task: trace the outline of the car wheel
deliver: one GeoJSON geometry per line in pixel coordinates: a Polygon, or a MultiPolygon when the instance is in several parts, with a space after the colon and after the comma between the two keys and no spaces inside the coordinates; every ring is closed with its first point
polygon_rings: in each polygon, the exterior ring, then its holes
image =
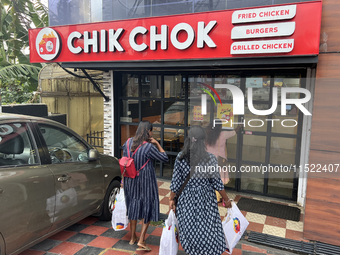
{"type": "Polygon", "coordinates": [[[114,206],[115,198],[120,189],[120,182],[116,180],[114,180],[109,186],[106,193],[103,204],[101,216],[100,214],[99,219],[102,220],[107,221],[111,220],[112,216],[113,206],[114,206]]]}

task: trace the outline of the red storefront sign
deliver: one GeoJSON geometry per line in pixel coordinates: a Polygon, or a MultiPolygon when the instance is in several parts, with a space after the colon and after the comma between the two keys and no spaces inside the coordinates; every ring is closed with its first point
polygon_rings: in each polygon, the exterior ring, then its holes
{"type": "Polygon", "coordinates": [[[284,56],[315,55],[319,54],[319,47],[322,1],[258,8],[251,8],[240,10],[229,10],[148,18],[74,25],[40,29],[33,29],[29,31],[30,57],[30,62],[74,62],[160,60],[214,59],[257,56],[284,56]]]}

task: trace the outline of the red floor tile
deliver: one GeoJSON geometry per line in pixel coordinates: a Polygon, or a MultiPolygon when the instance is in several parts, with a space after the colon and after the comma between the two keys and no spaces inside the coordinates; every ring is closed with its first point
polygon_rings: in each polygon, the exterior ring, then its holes
{"type": "Polygon", "coordinates": [[[161,236],[162,234],[163,228],[160,228],[158,227],[150,234],[156,236],[161,236]]]}
{"type": "Polygon", "coordinates": [[[285,228],[286,228],[286,224],[287,220],[282,219],[269,216],[267,216],[265,222],[265,224],[278,227],[285,228]]]}
{"type": "Polygon", "coordinates": [[[99,236],[108,230],[108,228],[104,227],[91,225],[91,226],[88,227],[81,231],[79,232],[85,234],[95,235],[99,236]]]}
{"type": "MultiPolygon", "coordinates": [[[[242,255],[242,250],[235,248],[234,250],[233,248],[232,255],[242,255]]],[[[222,254],[229,254],[226,252],[224,253],[222,254]]]]}
{"type": "Polygon", "coordinates": [[[135,254],[136,254],[140,255],[138,254],[144,255],[142,254],[153,255],[158,255],[159,253],[159,246],[149,245],[147,246],[150,247],[152,250],[150,252],[144,251],[138,251],[136,250],[135,254]]]}
{"type": "Polygon", "coordinates": [[[91,246],[106,249],[106,248],[110,248],[117,243],[120,239],[118,239],[107,237],[99,236],[88,244],[88,246],[91,246]]]}
{"type": "Polygon", "coordinates": [[[164,197],[160,202],[160,204],[169,205],[169,197],[164,197]]]}
{"type": "Polygon", "coordinates": [[[242,215],[246,217],[247,211],[242,211],[241,209],[241,213],[244,214],[242,215]]]}
{"type": "Polygon", "coordinates": [[[102,254],[105,255],[131,255],[131,253],[119,251],[113,250],[109,250],[104,253],[102,254]]]}
{"type": "Polygon", "coordinates": [[[264,226],[264,224],[257,223],[251,222],[249,222],[249,224],[247,228],[248,231],[252,231],[262,233],[264,226]]]}
{"type": "Polygon", "coordinates": [[[66,242],[64,242],[55,247],[50,250],[49,251],[49,252],[54,253],[66,255],[73,255],[83,248],[85,245],[74,243],[66,242]]]}
{"type": "Polygon", "coordinates": [[[158,181],[157,182],[159,188],[162,184],[164,184],[164,182],[158,181]]]}
{"type": "Polygon", "coordinates": [[[65,241],[76,234],[77,234],[77,232],[65,231],[66,230],[62,231],[48,238],[50,239],[62,241],[65,241]]]}
{"type": "Polygon", "coordinates": [[[301,241],[304,239],[303,236],[303,232],[295,231],[287,229],[286,230],[286,234],[285,238],[292,239],[296,240],[301,241]]]}
{"type": "Polygon", "coordinates": [[[242,250],[251,251],[261,253],[267,254],[267,250],[258,248],[256,247],[244,244],[242,244],[242,250]]]}
{"type": "Polygon", "coordinates": [[[165,195],[169,194],[170,190],[168,189],[164,189],[160,188],[158,189],[159,191],[159,195],[162,196],[167,196],[165,195]]]}
{"type": "Polygon", "coordinates": [[[19,254],[20,255],[42,255],[46,253],[45,251],[30,250],[25,250],[25,251],[19,254]]]}
{"type": "Polygon", "coordinates": [[[77,223],[82,224],[91,225],[99,220],[97,219],[99,218],[94,217],[91,217],[91,216],[84,219],[77,223]]]}
{"type": "Polygon", "coordinates": [[[238,202],[240,200],[241,196],[242,195],[236,195],[234,199],[235,202],[238,202]]]}

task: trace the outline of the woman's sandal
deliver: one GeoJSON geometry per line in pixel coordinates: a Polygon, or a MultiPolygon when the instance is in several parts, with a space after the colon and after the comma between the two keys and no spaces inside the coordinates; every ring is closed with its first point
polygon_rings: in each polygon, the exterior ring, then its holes
{"type": "Polygon", "coordinates": [[[139,251],[151,251],[151,248],[149,247],[144,243],[138,243],[136,244],[140,247],[135,250],[139,251]]]}
{"type": "Polygon", "coordinates": [[[135,239],[131,239],[129,243],[129,245],[134,245],[135,243],[139,241],[139,239],[137,236],[135,239]]]}

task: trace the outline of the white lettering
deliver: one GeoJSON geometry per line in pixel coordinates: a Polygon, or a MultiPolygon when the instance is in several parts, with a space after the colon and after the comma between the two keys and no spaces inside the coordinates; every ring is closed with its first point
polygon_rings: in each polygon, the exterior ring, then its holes
{"type": "Polygon", "coordinates": [[[82,52],[83,50],[80,46],[76,47],[74,47],[74,43],[73,45],[75,39],[79,39],[82,38],[83,35],[79,32],[77,31],[75,31],[71,33],[68,37],[67,43],[68,49],[72,52],[70,53],[77,54],[78,54],[82,52]]]}
{"type": "Polygon", "coordinates": [[[161,48],[162,50],[166,50],[168,47],[168,42],[167,38],[168,30],[168,26],[166,25],[162,25],[161,28],[161,34],[157,34],[157,27],[155,26],[151,26],[150,29],[150,48],[151,50],[155,50],[157,49],[156,42],[159,41],[161,42],[161,48]]]}
{"type": "Polygon", "coordinates": [[[208,47],[213,48],[217,47],[216,46],[216,45],[213,41],[208,34],[210,33],[210,32],[214,27],[217,23],[217,21],[210,21],[206,27],[204,27],[205,23],[203,22],[198,22],[197,41],[197,46],[198,48],[202,48],[204,47],[204,43],[206,43],[208,47]]]}

